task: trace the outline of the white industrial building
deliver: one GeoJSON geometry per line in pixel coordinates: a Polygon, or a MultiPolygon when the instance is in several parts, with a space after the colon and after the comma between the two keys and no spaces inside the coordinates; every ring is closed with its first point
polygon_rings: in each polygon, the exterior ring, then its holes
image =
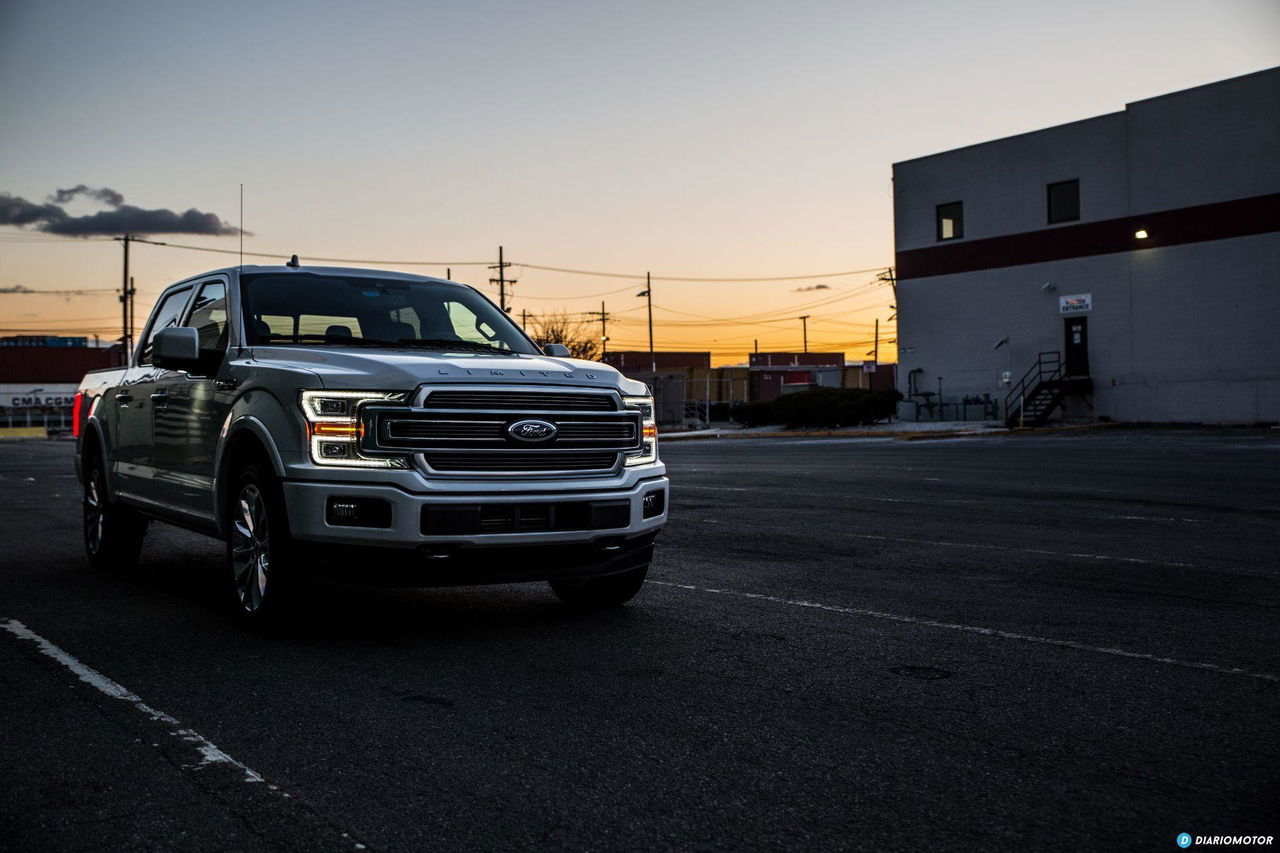
{"type": "Polygon", "coordinates": [[[1280,422],[1280,72],[1279,68],[1132,103],[1124,111],[894,164],[894,184],[900,389],[912,405],[990,396],[1011,419],[1031,422],[1066,416],[1137,422],[1280,422]]]}

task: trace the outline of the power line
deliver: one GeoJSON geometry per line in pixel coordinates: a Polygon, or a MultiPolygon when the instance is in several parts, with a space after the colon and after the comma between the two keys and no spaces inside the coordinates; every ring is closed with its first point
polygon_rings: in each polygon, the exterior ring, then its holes
{"type": "Polygon", "coordinates": [[[17,290],[0,288],[0,295],[81,295],[103,293],[118,293],[119,291],[115,288],[93,289],[59,290],[33,290],[29,289],[17,290]]]}
{"type": "MultiPolygon", "coordinates": [[[[306,260],[330,263],[341,263],[406,266],[489,266],[491,261],[436,261],[414,260],[380,260],[309,256],[303,256],[306,260]]],[[[239,250],[187,245],[132,238],[136,242],[171,248],[214,253],[240,255],[239,250]]],[[[245,256],[268,258],[283,258],[293,253],[273,253],[244,251],[245,256]]]]}
{"type": "MultiPolygon", "coordinates": [[[[757,282],[793,281],[840,277],[861,274],[881,272],[885,270],[885,265],[866,269],[803,275],[764,277],[696,277],[674,276],[652,276],[650,280],[661,281],[703,283],[734,283],[757,282]]],[[[571,274],[640,280],[646,278],[646,274],[636,274],[583,270],[545,266],[523,263],[519,263],[522,268],[571,274]]]]}

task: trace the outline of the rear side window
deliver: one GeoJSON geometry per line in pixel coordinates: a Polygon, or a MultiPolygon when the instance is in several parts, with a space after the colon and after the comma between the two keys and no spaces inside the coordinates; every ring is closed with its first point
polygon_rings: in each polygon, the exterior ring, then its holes
{"type": "Polygon", "coordinates": [[[190,286],[173,291],[163,296],[154,311],[152,320],[140,348],[138,364],[150,364],[152,353],[152,341],[156,333],[162,329],[178,326],[187,300],[191,292],[190,286]]]}

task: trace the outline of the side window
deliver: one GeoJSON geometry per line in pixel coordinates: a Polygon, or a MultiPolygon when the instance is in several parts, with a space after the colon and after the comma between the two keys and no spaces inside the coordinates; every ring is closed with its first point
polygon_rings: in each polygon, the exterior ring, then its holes
{"type": "Polygon", "coordinates": [[[159,330],[179,325],[180,318],[187,299],[191,291],[191,287],[185,287],[169,293],[163,297],[153,312],[153,317],[145,338],[142,342],[139,351],[138,364],[151,364],[152,339],[159,330]]]}
{"type": "Polygon", "coordinates": [[[198,330],[201,352],[224,352],[226,347],[227,310],[225,284],[220,281],[212,281],[202,285],[193,304],[190,316],[185,325],[198,330]]]}

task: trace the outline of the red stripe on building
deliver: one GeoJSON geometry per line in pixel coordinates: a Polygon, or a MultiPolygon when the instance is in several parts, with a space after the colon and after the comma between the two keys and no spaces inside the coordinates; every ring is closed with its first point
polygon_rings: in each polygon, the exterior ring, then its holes
{"type": "Polygon", "coordinates": [[[1237,200],[1168,210],[1146,214],[904,251],[895,254],[898,280],[951,274],[1247,236],[1280,231],[1280,193],[1237,200]],[[1134,237],[1140,229],[1149,235],[1145,240],[1134,237]]]}

